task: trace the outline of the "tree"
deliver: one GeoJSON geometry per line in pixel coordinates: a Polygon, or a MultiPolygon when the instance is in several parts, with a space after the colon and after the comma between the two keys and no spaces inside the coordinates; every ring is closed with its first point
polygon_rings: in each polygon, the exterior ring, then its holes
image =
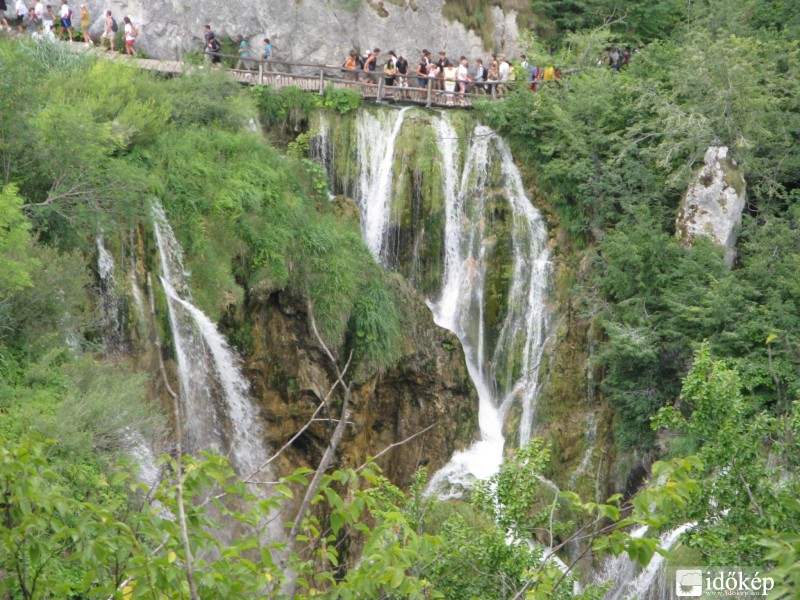
{"type": "Polygon", "coordinates": [[[37,262],[31,257],[32,241],[30,233],[30,226],[21,209],[22,201],[13,185],[6,185],[0,191],[0,256],[3,262],[3,267],[0,271],[0,300],[9,293],[31,285],[30,270],[37,262]]]}

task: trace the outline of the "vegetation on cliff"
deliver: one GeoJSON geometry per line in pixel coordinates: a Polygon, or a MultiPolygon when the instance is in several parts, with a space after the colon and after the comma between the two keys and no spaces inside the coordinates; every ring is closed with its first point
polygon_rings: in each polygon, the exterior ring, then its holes
{"type": "MultiPolygon", "coordinates": [[[[536,94],[516,93],[502,103],[487,103],[480,108],[483,118],[509,138],[517,155],[528,166],[554,226],[565,232],[560,259],[590,274],[574,281],[568,292],[570,307],[601,330],[590,371],[602,378],[599,389],[614,407],[616,447],[620,455],[631,450],[664,456],[698,454],[706,464],[709,498],[691,515],[701,523],[689,533],[690,544],[700,550],[706,563],[764,564],[767,554],[755,541],[765,530],[796,531],[796,476],[797,454],[791,448],[800,392],[800,356],[796,334],[800,320],[797,279],[792,277],[800,260],[800,171],[798,94],[800,83],[797,15],[783,3],[760,1],[742,3],[723,0],[680,6],[681,22],[658,22],[651,18],[649,25],[668,26],[618,73],[593,65],[602,51],[611,45],[629,21],[582,32],[579,27],[600,25],[589,12],[583,13],[592,23],[570,25],[569,43],[549,57],[541,40],[529,39],[534,62],[559,61],[562,67],[580,70],[536,94]],[[681,200],[708,146],[727,146],[746,184],[747,202],[733,270],[724,265],[722,249],[700,239],[688,247],[676,237],[675,222],[681,200]],[[658,431],[651,422],[663,406],[675,407],[676,420],[657,419],[658,431]],[[700,398],[689,388],[700,380],[715,389],[700,398]],[[691,421],[706,418],[702,434],[691,421]],[[781,465],[776,470],[767,467],[770,455],[781,465]],[[717,377],[729,378],[727,386],[716,386],[717,377]],[[780,515],[781,525],[770,522],[770,515],[780,515]]],[[[656,3],[636,3],[636,10],[656,10],[656,3]]]]}
{"type": "MultiPolygon", "coordinates": [[[[565,233],[564,260],[591,263],[592,278],[571,288],[571,306],[595,319],[602,334],[595,357],[603,393],[615,409],[617,447],[660,453],[652,484],[628,502],[585,503],[569,493],[556,496],[543,476],[551,459],[549,449],[536,439],[466,502],[446,505],[424,495],[425,473],[409,491],[395,488],[373,467],[327,473],[313,501],[318,509],[301,516],[299,544],[281,569],[282,539],[264,546],[260,534],[268,513],[306,489],[310,474],[302,470],[275,483],[269,500],[256,501],[219,456],[164,458],[166,478],[155,490],[134,482],[122,464],[132,445],[129,429],[154,429],[164,417],[143,402],[145,382],[131,367],[104,359],[100,326],[91,309],[98,293],[89,267],[97,234],[120,237],[149,225],[149,199],[161,199],[184,245],[198,304],[217,320],[255,286],[286,289],[311,303],[326,341],[372,368],[392,364],[404,329],[404,299],[370,257],[351,221],[327,202],[325,174],[305,158],[302,136],[286,157],[245,127],[258,106],[266,124],[299,133],[318,104],[345,113],[359,105],[354,95],[247,94],[218,74],[161,81],[122,67],[38,46],[0,41],[0,166],[0,499],[0,591],[14,598],[252,597],[267,594],[279,599],[291,573],[300,597],[357,598],[569,597],[571,581],[544,556],[579,536],[594,553],[623,553],[644,564],[655,552],[654,538],[631,538],[625,527],[642,523],[656,530],[694,521],[685,541],[707,564],[773,566],[788,598],[798,590],[800,379],[798,269],[800,258],[799,54],[797,16],[782,2],[713,0],[699,7],[643,2],[627,17],[637,39],[650,42],[619,75],[602,68],[586,69],[534,94],[524,91],[480,108],[480,115],[510,140],[547,202],[552,224],[565,233]],[[720,249],[701,241],[687,248],[674,237],[674,216],[694,166],[709,145],[728,145],[748,185],[748,204],[734,268],[727,269],[720,249]],[[221,526],[220,515],[239,524],[241,536],[224,546],[209,533],[221,526]],[[188,507],[189,544],[183,545],[175,514],[188,507]],[[187,580],[187,565],[195,567],[197,593],[187,580]]],[[[565,65],[584,67],[625,23],[598,31],[594,8],[613,15],[613,3],[587,0],[556,11],[564,3],[534,3],[566,36],[553,43],[565,65]]],[[[249,342],[246,327],[231,337],[245,350],[249,342]]],[[[531,55],[545,61],[544,47],[534,43],[531,55]]],[[[589,586],[582,597],[598,597],[602,592],[589,586]]]]}

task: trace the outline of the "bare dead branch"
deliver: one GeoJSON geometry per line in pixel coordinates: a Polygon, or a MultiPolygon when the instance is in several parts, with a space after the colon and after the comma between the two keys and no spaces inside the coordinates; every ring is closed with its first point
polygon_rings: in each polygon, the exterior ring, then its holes
{"type": "MultiPolygon", "coordinates": [[[[337,380],[343,391],[343,395],[339,421],[331,437],[329,444],[307,489],[304,497],[298,510],[292,527],[287,537],[286,546],[280,561],[280,570],[284,571],[291,555],[295,548],[298,535],[305,516],[320,486],[324,475],[332,461],[345,430],[352,388],[352,384],[347,384],[344,380],[344,374],[339,368],[336,360],[319,333],[314,317],[312,308],[309,302],[308,312],[311,329],[316,339],[331,362],[337,374],[337,380]]],[[[286,585],[285,592],[288,598],[292,600],[296,594],[296,581],[291,581],[286,585]]],[[[352,359],[352,351],[347,363],[352,359]]]]}
{"type": "MultiPolygon", "coordinates": [[[[193,567],[193,561],[189,539],[185,510],[183,491],[182,446],[182,428],[181,409],[178,395],[171,387],[168,380],[161,351],[160,337],[157,328],[154,328],[155,344],[159,361],[159,367],[166,388],[173,401],[176,423],[176,483],[178,516],[185,555],[184,565],[191,598],[193,600],[200,600],[194,578],[193,567]]],[[[154,297],[150,273],[147,273],[147,283],[151,315],[151,319],[156,319],[154,297]]]]}
{"type": "MultiPolygon", "coordinates": [[[[438,422],[432,424],[420,431],[415,433],[401,441],[393,443],[381,450],[378,454],[371,458],[372,463],[373,462],[392,449],[398,446],[400,446],[425,433],[434,427],[438,426],[438,422]]],[[[356,473],[361,472],[369,463],[369,461],[364,463],[356,469],[356,473]]]]}

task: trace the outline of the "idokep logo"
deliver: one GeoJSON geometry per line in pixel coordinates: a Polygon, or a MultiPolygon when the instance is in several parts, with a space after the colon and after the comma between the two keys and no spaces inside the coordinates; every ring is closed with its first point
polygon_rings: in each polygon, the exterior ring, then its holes
{"type": "Polygon", "coordinates": [[[701,597],[703,593],[703,574],[702,570],[696,569],[687,570],[679,569],[676,573],[675,581],[676,585],[676,595],[680,597],[701,597]]]}
{"type": "Polygon", "coordinates": [[[772,577],[762,576],[760,571],[755,568],[727,567],[714,567],[696,568],[680,568],[675,570],[675,597],[710,598],[728,596],[766,597],[774,587],[775,583],[772,577]]]}

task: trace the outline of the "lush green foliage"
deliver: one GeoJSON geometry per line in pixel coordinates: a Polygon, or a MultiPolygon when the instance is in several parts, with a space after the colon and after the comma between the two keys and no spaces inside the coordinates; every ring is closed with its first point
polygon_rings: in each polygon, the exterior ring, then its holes
{"type": "MultiPolygon", "coordinates": [[[[619,421],[616,433],[620,446],[651,446],[655,438],[646,425],[658,407],[675,398],[695,348],[706,338],[717,355],[728,357],[742,375],[742,384],[753,403],[781,414],[798,394],[800,364],[794,332],[800,324],[796,286],[786,278],[800,259],[797,206],[800,164],[796,135],[800,122],[797,106],[800,49],[792,36],[797,20],[776,3],[717,0],[688,8],[689,24],[652,20],[667,33],[634,55],[632,63],[615,76],[609,68],[590,66],[613,38],[614,27],[580,32],[591,24],[574,19],[581,15],[594,19],[588,5],[606,6],[596,14],[632,17],[637,10],[656,11],[655,3],[629,3],[581,2],[559,12],[571,32],[568,43],[552,60],[584,69],[536,94],[516,93],[501,103],[488,103],[480,108],[488,121],[508,136],[518,154],[529,166],[549,206],[552,220],[570,234],[570,244],[594,262],[595,281],[572,290],[585,314],[598,318],[606,336],[595,358],[604,375],[602,388],[617,409],[619,421]],[[728,173],[732,187],[748,195],[735,269],[726,269],[720,251],[701,241],[685,248],[674,236],[678,205],[707,147],[726,144],[738,168],[728,173]],[[776,10],[786,19],[780,24],[773,20],[776,10]]],[[[540,59],[547,60],[538,43],[540,59]]]]}
{"type": "MultiPolygon", "coordinates": [[[[0,590],[22,598],[81,597],[149,598],[155,593],[174,597],[189,593],[185,572],[187,556],[179,531],[177,487],[180,479],[199,598],[287,597],[281,592],[288,578],[276,559],[284,550],[283,540],[263,541],[270,522],[307,483],[309,470],[300,470],[272,485],[272,493],[264,500],[236,478],[224,459],[209,454],[200,460],[186,456],[179,473],[175,462],[164,457],[163,480],[153,491],[121,473],[105,485],[116,494],[85,496],[72,494],[65,469],[47,457],[49,445],[30,435],[0,445],[0,492],[3,498],[0,544],[9,575],[0,581],[0,590]],[[221,541],[212,533],[223,528],[237,532],[234,538],[221,541]]],[[[554,563],[544,560],[543,548],[531,547],[522,539],[508,544],[507,535],[522,535],[515,521],[509,530],[489,517],[495,508],[480,502],[468,519],[423,494],[424,472],[408,495],[393,487],[371,463],[361,471],[337,471],[325,476],[314,501],[316,509],[303,517],[299,548],[286,563],[298,585],[298,598],[454,598],[511,597],[529,590],[526,598],[570,598],[570,581],[554,563]],[[436,513],[452,512],[444,521],[436,513]],[[358,546],[358,555],[346,550],[358,546]]],[[[665,507],[686,506],[683,497],[696,493],[692,479],[685,477],[692,467],[665,464],[655,469],[663,481],[661,488],[649,488],[639,504],[648,508],[631,519],[621,519],[616,498],[609,504],[582,504],[575,494],[564,498],[575,515],[613,521],[605,534],[592,537],[597,548],[615,553],[626,551],[645,564],[655,551],[655,539],[632,538],[621,529],[634,522],[664,522],[659,516],[665,507]]],[[[494,493],[487,485],[483,499],[490,503],[505,498],[521,511],[531,510],[537,499],[529,494],[512,495],[536,479],[547,454],[538,441],[506,466],[496,480],[506,492],[494,493]],[[516,477],[524,471],[528,479],[516,477]]],[[[596,597],[589,588],[580,597],[596,597]]]]}
{"type": "Polygon", "coordinates": [[[796,401],[785,415],[774,417],[742,394],[743,382],[738,371],[711,357],[709,345],[704,343],[695,355],[692,368],[684,380],[679,403],[662,408],[654,421],[654,427],[670,428],[671,433],[688,439],[683,444],[673,439],[672,446],[678,448],[694,445],[705,468],[704,483],[691,503],[683,509],[684,518],[698,522],[687,534],[686,544],[701,551],[706,564],[731,564],[761,566],[768,560],[780,560],[786,542],[791,542],[791,535],[759,543],[767,530],[787,535],[800,529],[797,495],[799,451],[797,429],[800,422],[800,402],[796,401]],[[772,553],[765,554],[765,545],[772,553]]]}

